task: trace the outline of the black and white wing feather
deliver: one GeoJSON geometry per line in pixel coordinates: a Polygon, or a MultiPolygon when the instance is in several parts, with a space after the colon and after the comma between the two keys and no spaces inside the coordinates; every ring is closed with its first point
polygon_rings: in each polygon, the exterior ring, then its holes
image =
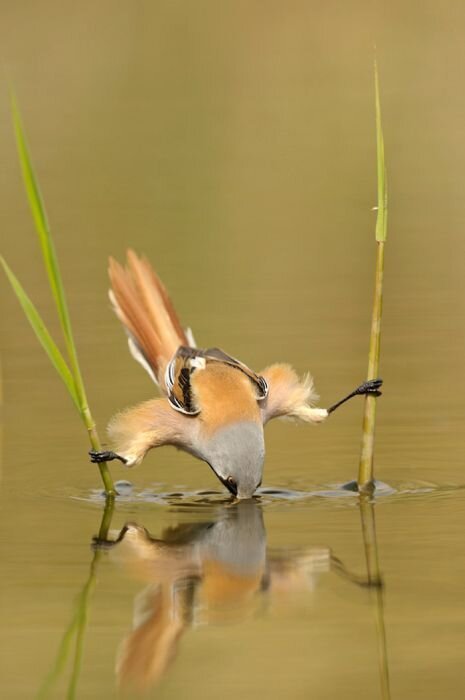
{"type": "Polygon", "coordinates": [[[212,348],[205,350],[185,346],[181,346],[166,367],[165,378],[166,389],[171,406],[176,410],[188,415],[197,415],[201,409],[197,404],[191,380],[195,371],[205,371],[211,363],[222,363],[238,370],[246,375],[255,387],[257,402],[265,399],[268,393],[268,386],[266,381],[262,376],[258,375],[241,362],[217,348],[212,348]]]}

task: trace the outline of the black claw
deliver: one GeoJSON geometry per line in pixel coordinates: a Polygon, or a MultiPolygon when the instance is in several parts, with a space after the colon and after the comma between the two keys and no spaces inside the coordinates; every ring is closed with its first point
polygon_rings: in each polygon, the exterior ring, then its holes
{"type": "Polygon", "coordinates": [[[379,396],[382,394],[379,390],[383,383],[382,379],[378,378],[378,379],[369,380],[365,382],[356,389],[354,393],[361,395],[367,395],[367,394],[375,396],[379,396]]]}
{"type": "Polygon", "coordinates": [[[329,414],[336,410],[340,406],[353,397],[358,395],[362,395],[381,396],[381,392],[379,390],[383,383],[383,380],[378,378],[378,379],[369,380],[363,383],[350,394],[341,400],[331,406],[327,410],[329,414]]]}
{"type": "Polygon", "coordinates": [[[103,538],[99,538],[98,536],[94,536],[92,539],[91,547],[94,551],[99,550],[108,550],[112,548],[117,542],[103,538]]]}
{"type": "Polygon", "coordinates": [[[121,530],[116,539],[112,540],[105,538],[101,538],[97,535],[92,538],[92,549],[97,550],[108,550],[110,549],[122,541],[124,537],[128,530],[128,524],[126,524],[121,530]]]}
{"type": "Polygon", "coordinates": [[[100,463],[106,461],[106,453],[92,450],[90,452],[89,450],[90,461],[93,463],[100,463]]]}
{"type": "Polygon", "coordinates": [[[92,450],[89,451],[90,461],[93,463],[99,463],[111,461],[117,459],[125,463],[127,460],[114,452],[110,451],[96,451],[92,450]]]}

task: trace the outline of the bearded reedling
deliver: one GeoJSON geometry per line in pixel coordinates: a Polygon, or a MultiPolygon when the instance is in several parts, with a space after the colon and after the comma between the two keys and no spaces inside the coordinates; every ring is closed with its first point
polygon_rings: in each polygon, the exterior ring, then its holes
{"type": "Polygon", "coordinates": [[[138,465],[150,449],[164,445],[173,445],[208,463],[228,491],[238,498],[250,498],[261,484],[265,451],[263,427],[271,418],[288,417],[307,423],[321,423],[338,407],[354,396],[369,394],[379,396],[382,379],[365,382],[347,396],[327,409],[314,407],[317,398],[311,376],[300,379],[289,364],[273,364],[257,374],[241,362],[217,348],[197,349],[191,331],[182,328],[165,288],[147,260],[140,258],[132,251],[128,251],[126,270],[111,257],[109,267],[111,285],[110,298],[116,314],[127,332],[130,353],[146,370],[165,397],[147,401],[116,415],[111,421],[108,430],[114,451],[90,452],[91,461],[96,463],[118,459],[128,466],[138,465]]]}

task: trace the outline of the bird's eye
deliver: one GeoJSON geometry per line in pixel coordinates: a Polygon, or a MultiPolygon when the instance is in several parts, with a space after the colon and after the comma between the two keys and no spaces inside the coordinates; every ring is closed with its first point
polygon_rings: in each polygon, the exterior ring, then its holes
{"type": "Polygon", "coordinates": [[[230,476],[226,478],[226,480],[228,488],[234,495],[237,494],[237,484],[235,480],[230,476]]]}

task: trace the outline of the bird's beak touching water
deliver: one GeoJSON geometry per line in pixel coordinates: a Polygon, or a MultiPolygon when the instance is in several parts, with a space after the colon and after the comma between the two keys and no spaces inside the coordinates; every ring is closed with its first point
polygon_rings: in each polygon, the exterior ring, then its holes
{"type": "Polygon", "coordinates": [[[252,421],[244,421],[219,429],[209,441],[206,460],[222,483],[233,496],[239,499],[250,499],[262,481],[263,465],[265,452],[262,426],[252,421]]]}
{"type": "Polygon", "coordinates": [[[231,476],[226,479],[217,474],[218,477],[223,484],[227,489],[233,496],[237,497],[237,484],[231,476]]]}

